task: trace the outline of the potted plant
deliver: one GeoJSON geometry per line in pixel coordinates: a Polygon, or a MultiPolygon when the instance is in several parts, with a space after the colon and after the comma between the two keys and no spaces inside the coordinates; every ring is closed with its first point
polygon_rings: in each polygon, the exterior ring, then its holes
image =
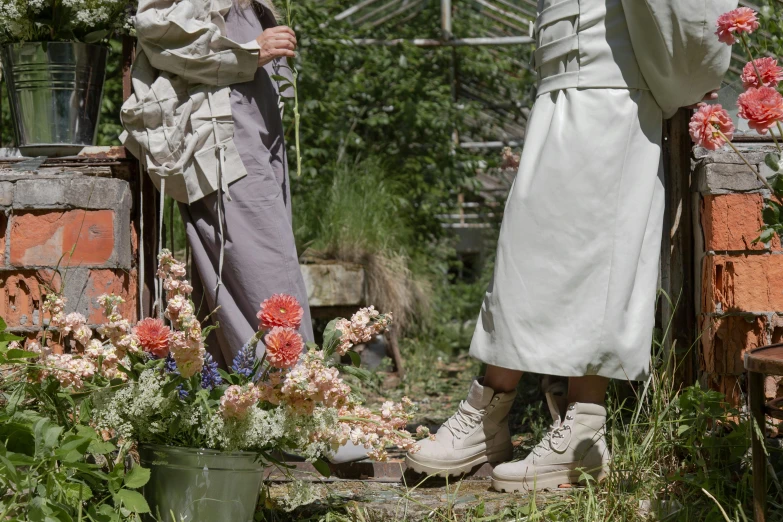
{"type": "Polygon", "coordinates": [[[138,448],[138,464],[151,472],[142,490],[145,503],[133,506],[136,513],[150,513],[150,520],[209,522],[220,520],[249,522],[253,519],[266,465],[279,464],[275,457],[285,450],[311,461],[319,472],[329,474],[329,467],[321,458],[349,440],[366,447],[371,458],[385,460],[387,445],[416,450],[415,438],[403,428],[412,416],[412,403],[405,398],[401,403],[385,402],[380,412],[368,410],[341,376],[341,372],[361,376],[358,354],[349,350],[356,344],[366,342],[389,326],[392,318],[369,307],[360,310],[350,319],[334,319],[325,330],[323,347],[304,343],[298,331],[304,313],[301,306],[292,296],[276,295],[262,303],[258,313],[259,331],[246,343],[227,370],[220,369],[205,350],[204,340],[212,327],[202,329],[190,297],[192,288],[185,278],[185,267],[164,250],[159,256],[158,276],[166,293],[165,318],[145,318],[134,326],[121,315],[123,298],[111,294],[98,297],[107,317],[95,334],[86,324],[86,318],[78,313],[65,314],[65,297],[50,290],[41,306],[52,330],[41,337],[49,342],[27,341],[25,348],[15,342],[10,345],[20,364],[29,364],[27,371],[16,370],[18,378],[48,386],[54,381],[76,403],[98,433],[120,446],[132,443],[138,448]],[[348,355],[353,364],[345,366],[338,362],[341,355],[348,355]],[[57,353],[57,346],[71,346],[71,353],[57,353]],[[263,357],[257,357],[257,344],[265,345],[263,357]]]}
{"type": "Polygon", "coordinates": [[[23,155],[70,155],[95,142],[103,92],[108,48],[105,44],[114,34],[130,29],[130,10],[126,0],[0,0],[0,58],[7,87],[17,144],[23,155]]]}

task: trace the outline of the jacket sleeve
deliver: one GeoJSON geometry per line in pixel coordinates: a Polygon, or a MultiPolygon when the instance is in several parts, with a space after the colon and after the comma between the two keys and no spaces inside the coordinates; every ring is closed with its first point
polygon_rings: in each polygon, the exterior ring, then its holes
{"type": "Polygon", "coordinates": [[[190,83],[214,85],[221,87],[252,80],[257,70],[259,45],[254,41],[241,45],[221,35],[218,24],[224,24],[221,12],[211,11],[209,7],[212,3],[204,0],[140,0],[135,22],[137,38],[151,65],[157,69],[178,75],[190,83]]]}

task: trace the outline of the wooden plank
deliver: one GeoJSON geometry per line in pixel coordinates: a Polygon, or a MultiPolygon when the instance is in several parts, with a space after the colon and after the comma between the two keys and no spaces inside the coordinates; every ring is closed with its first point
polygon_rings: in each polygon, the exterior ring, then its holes
{"type": "Polygon", "coordinates": [[[666,351],[674,349],[677,365],[676,378],[678,383],[685,386],[695,383],[697,378],[698,349],[694,346],[697,331],[694,278],[695,274],[694,258],[693,193],[691,170],[691,156],[692,144],[688,130],[691,111],[682,108],[672,119],[666,121],[664,125],[663,160],[665,183],[665,201],[664,232],[661,257],[661,288],[671,297],[672,305],[664,297],[660,304],[660,326],[669,333],[664,340],[666,351]]]}

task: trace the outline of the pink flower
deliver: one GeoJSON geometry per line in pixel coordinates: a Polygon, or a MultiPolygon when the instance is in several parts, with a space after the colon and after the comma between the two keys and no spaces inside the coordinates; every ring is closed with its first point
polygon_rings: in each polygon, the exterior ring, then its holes
{"type": "Polygon", "coordinates": [[[171,334],[170,328],[163,323],[160,319],[146,318],[138,323],[133,330],[133,332],[142,348],[146,352],[158,358],[165,358],[169,352],[169,338],[171,334]]]}
{"type": "Polygon", "coordinates": [[[736,41],[735,36],[742,33],[752,33],[760,26],[755,11],[747,7],[741,7],[732,11],[725,13],[718,18],[716,34],[721,42],[732,46],[736,41]]]}
{"type": "Polygon", "coordinates": [[[741,118],[748,120],[749,127],[764,135],[776,122],[783,120],[783,96],[771,87],[762,87],[760,88],[750,88],[739,96],[738,101],[739,111],[738,113],[741,118]]]}
{"type": "Polygon", "coordinates": [[[292,296],[284,294],[275,294],[261,304],[261,309],[257,315],[260,322],[259,328],[263,328],[286,327],[296,329],[300,327],[304,312],[298,301],[292,296]]]}
{"type": "Polygon", "coordinates": [[[183,377],[188,378],[194,375],[202,370],[204,363],[204,358],[206,351],[202,340],[200,336],[196,337],[188,336],[185,332],[177,331],[172,333],[170,340],[170,347],[171,353],[177,365],[177,369],[183,377]]]}
{"type": "Polygon", "coordinates": [[[777,59],[770,57],[763,57],[755,60],[746,64],[743,70],[741,77],[743,85],[746,89],[753,87],[776,87],[783,78],[783,67],[778,66],[777,59]],[[756,73],[757,68],[761,78],[760,83],[756,73]]]}
{"type": "Polygon", "coordinates": [[[732,121],[728,113],[720,104],[710,105],[705,104],[699,107],[693,116],[689,124],[690,134],[694,142],[698,145],[710,150],[717,150],[727,143],[727,140],[731,140],[735,129],[732,121]]]}
{"type": "Polygon", "coordinates": [[[223,396],[220,401],[220,413],[225,418],[242,419],[247,416],[248,411],[258,402],[260,395],[259,391],[252,383],[248,385],[247,390],[237,385],[231,385],[225,391],[223,396]]]}
{"type": "Polygon", "coordinates": [[[272,367],[279,368],[291,368],[297,363],[302,353],[304,343],[301,335],[292,328],[278,327],[273,328],[266,336],[265,340],[267,359],[272,367]]]}

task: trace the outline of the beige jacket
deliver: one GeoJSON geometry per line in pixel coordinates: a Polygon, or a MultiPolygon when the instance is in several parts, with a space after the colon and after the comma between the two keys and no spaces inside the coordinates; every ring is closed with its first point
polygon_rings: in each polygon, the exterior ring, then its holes
{"type": "Polygon", "coordinates": [[[731,47],[720,42],[715,34],[717,20],[720,15],[737,7],[739,0],[621,0],[624,10],[636,59],[648,86],[663,112],[666,118],[671,117],[679,108],[700,102],[706,93],[719,89],[730,64],[731,47]]]}
{"type": "Polygon", "coordinates": [[[121,121],[125,131],[120,137],[121,141],[143,164],[156,186],[177,201],[191,203],[247,175],[233,140],[234,129],[229,97],[231,84],[252,80],[257,70],[259,47],[257,42],[237,43],[225,37],[225,17],[232,4],[232,0],[140,0],[135,24],[138,40],[136,60],[132,72],[133,95],[121,106],[121,121]]]}

